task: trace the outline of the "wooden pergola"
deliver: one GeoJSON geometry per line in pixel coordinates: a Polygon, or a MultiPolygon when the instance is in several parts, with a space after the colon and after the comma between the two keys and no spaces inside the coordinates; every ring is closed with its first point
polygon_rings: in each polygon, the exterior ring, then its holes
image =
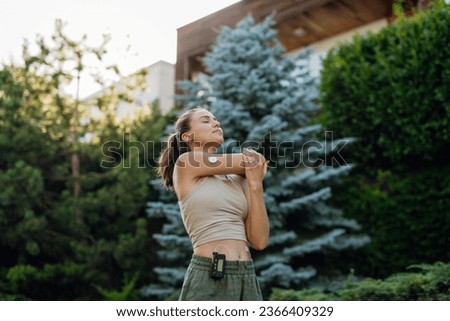
{"type": "MultiPolygon", "coordinates": [[[[237,22],[250,14],[256,21],[260,21],[270,14],[274,14],[278,36],[283,46],[289,51],[296,50],[325,39],[384,18],[389,19],[392,15],[392,6],[395,0],[241,0],[241,1],[201,19],[179,28],[177,32],[177,47],[176,80],[192,79],[193,75],[198,72],[205,72],[201,59],[215,41],[221,26],[235,26],[237,22]]],[[[416,5],[417,1],[411,1],[416,5]]]]}

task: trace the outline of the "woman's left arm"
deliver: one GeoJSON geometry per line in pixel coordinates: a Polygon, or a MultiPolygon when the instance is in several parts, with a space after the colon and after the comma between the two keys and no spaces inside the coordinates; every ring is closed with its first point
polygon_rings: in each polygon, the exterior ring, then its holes
{"type": "Polygon", "coordinates": [[[269,235],[270,231],[269,222],[263,194],[263,182],[262,182],[267,171],[267,163],[262,155],[252,150],[247,150],[243,155],[245,167],[245,171],[246,179],[243,179],[243,185],[248,203],[248,214],[245,223],[247,237],[250,244],[255,250],[262,250],[267,247],[269,240],[269,235]]]}

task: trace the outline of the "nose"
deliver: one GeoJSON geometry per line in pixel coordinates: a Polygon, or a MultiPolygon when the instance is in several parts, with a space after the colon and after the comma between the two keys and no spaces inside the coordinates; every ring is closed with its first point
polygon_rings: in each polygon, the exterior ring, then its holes
{"type": "Polygon", "coordinates": [[[214,124],[214,127],[220,127],[220,122],[216,120],[214,124]]]}

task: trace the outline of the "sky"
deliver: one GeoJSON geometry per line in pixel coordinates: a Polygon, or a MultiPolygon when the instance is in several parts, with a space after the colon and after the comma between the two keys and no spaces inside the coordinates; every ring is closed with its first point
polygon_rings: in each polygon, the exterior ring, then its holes
{"type": "Polygon", "coordinates": [[[69,37],[78,41],[83,35],[87,35],[88,43],[94,45],[100,45],[103,33],[112,36],[108,46],[108,59],[118,65],[123,74],[127,75],[161,60],[172,63],[176,63],[176,29],[217,11],[240,0],[84,0],[0,0],[0,64],[20,60],[22,44],[27,38],[32,44],[38,34],[47,38],[54,32],[55,19],[60,19],[67,24],[64,30],[69,37]]]}

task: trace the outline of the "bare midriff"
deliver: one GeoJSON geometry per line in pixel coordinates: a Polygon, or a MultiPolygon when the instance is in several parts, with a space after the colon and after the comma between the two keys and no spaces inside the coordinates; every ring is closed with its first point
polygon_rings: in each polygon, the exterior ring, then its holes
{"type": "Polygon", "coordinates": [[[200,245],[194,249],[194,254],[199,256],[211,258],[213,252],[217,252],[226,255],[226,260],[235,261],[237,260],[242,261],[251,260],[251,257],[248,246],[246,242],[241,240],[220,240],[216,241],[210,242],[200,245]]]}

